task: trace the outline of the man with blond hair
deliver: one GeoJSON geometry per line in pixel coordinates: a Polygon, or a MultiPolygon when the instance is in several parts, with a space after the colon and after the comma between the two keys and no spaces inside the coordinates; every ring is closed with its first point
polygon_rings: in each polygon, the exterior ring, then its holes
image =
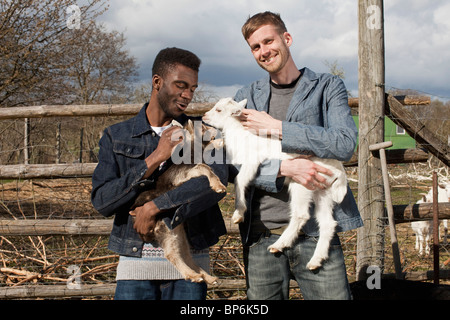
{"type": "MultiPolygon", "coordinates": [[[[310,271],[305,267],[314,252],[319,234],[317,222],[314,217],[314,207],[310,208],[311,218],[302,229],[295,244],[278,255],[270,253],[267,248],[277,240],[289,222],[289,199],[287,187],[283,186],[284,177],[289,177],[311,190],[327,187],[322,174],[330,174],[328,170],[310,161],[307,156],[314,155],[321,158],[330,158],[345,161],[351,158],[356,146],[357,130],[350,113],[346,88],[342,80],[329,74],[318,74],[307,68],[297,69],[290,51],[293,40],[279,14],[264,12],[250,17],[242,28],[242,32],[258,65],[268,72],[268,76],[239,90],[234,98],[237,102],[247,98],[247,106],[241,117],[242,124],[250,130],[269,132],[281,141],[283,151],[298,154],[299,158],[274,162],[279,165],[274,169],[272,160],[270,166],[262,166],[253,187],[247,191],[247,210],[245,220],[240,226],[243,243],[247,285],[247,295],[249,299],[289,299],[289,282],[292,277],[296,280],[305,299],[350,299],[351,295],[346,274],[343,251],[337,233],[331,243],[329,257],[318,270],[310,271]]],[[[350,188],[342,203],[335,206],[333,214],[338,224],[336,233],[361,227],[362,221],[350,188]]]]}

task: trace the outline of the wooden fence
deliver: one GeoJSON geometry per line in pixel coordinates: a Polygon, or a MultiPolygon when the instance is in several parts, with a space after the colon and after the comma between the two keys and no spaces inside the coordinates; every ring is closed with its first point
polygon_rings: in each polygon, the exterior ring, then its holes
{"type": "MultiPolygon", "coordinates": [[[[38,220],[10,220],[4,219],[0,220],[0,235],[5,236],[77,235],[109,235],[112,225],[112,219],[78,219],[38,220]]],[[[140,109],[142,105],[90,105],[88,106],[43,106],[0,109],[0,120],[8,119],[50,117],[72,117],[122,115],[136,115],[140,109]]],[[[97,163],[75,163],[77,164],[4,165],[0,166],[0,179],[55,179],[73,177],[90,177],[97,163]]],[[[72,290],[65,285],[59,285],[43,286],[31,285],[12,287],[0,287],[0,299],[4,298],[80,296],[92,296],[113,295],[115,284],[102,284],[100,285],[83,285],[81,290],[72,290]]],[[[431,204],[416,204],[412,205],[400,205],[394,206],[395,222],[400,223],[418,220],[427,220],[432,219],[433,209],[431,204]]],[[[420,162],[428,159],[427,153],[421,150],[396,150],[387,154],[388,163],[420,162]]],[[[429,98],[412,96],[392,97],[388,96],[390,112],[397,109],[391,107],[406,104],[429,104],[429,98]]],[[[448,153],[438,142],[431,144],[430,151],[443,161],[448,161],[448,153]]],[[[186,113],[193,115],[200,115],[210,108],[213,104],[191,104],[186,113]]],[[[218,286],[224,288],[245,288],[245,280],[222,280],[218,286]]],[[[445,204],[439,204],[439,219],[450,219],[450,203],[445,204]]],[[[229,234],[236,234],[239,229],[227,221],[228,230],[229,234]]],[[[359,99],[349,99],[349,106],[357,107],[359,99]]],[[[355,157],[345,165],[352,166],[357,165],[357,157],[355,157]]],[[[397,120],[400,124],[411,128],[401,120],[397,120]]],[[[443,271],[441,275],[448,276],[443,271]]]]}

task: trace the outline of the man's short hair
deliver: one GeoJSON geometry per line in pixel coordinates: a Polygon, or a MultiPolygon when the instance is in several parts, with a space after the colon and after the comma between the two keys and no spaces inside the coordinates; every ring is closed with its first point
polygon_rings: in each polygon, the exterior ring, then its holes
{"type": "Polygon", "coordinates": [[[167,71],[179,64],[180,64],[198,72],[201,61],[195,54],[191,52],[186,50],[173,47],[164,49],[159,52],[154,61],[152,69],[152,77],[156,74],[160,75],[161,77],[165,77],[167,71]]]}
{"type": "Polygon", "coordinates": [[[283,21],[278,13],[274,13],[267,11],[260,13],[256,14],[248,19],[245,23],[242,28],[242,33],[246,41],[256,30],[265,25],[273,25],[278,29],[278,33],[281,35],[288,31],[283,21]]]}

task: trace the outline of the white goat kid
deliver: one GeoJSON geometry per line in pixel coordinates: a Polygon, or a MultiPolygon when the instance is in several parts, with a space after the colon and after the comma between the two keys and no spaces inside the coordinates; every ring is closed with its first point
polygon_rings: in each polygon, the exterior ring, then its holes
{"type": "MultiPolygon", "coordinates": [[[[247,99],[238,103],[229,98],[220,100],[203,118],[205,122],[221,130],[227,155],[227,162],[241,166],[239,173],[235,179],[236,199],[235,210],[232,219],[235,224],[243,221],[246,209],[245,196],[245,189],[255,178],[260,165],[265,161],[292,159],[298,157],[298,154],[289,154],[282,152],[281,141],[277,138],[259,136],[244,128],[237,117],[246,104],[247,99]]],[[[337,224],[333,217],[332,212],[335,203],[341,203],[347,192],[347,180],[343,165],[340,161],[329,159],[320,159],[313,156],[310,160],[332,171],[334,175],[333,177],[325,176],[330,187],[324,190],[311,191],[290,179],[286,178],[285,182],[288,186],[290,197],[290,223],[279,239],[268,248],[271,253],[281,252],[285,248],[292,246],[301,229],[310,218],[309,211],[311,203],[315,202],[315,217],[319,226],[319,240],[313,256],[306,266],[311,270],[319,268],[328,257],[330,241],[334,235],[337,224]]]]}
{"type": "MultiPolygon", "coordinates": [[[[430,249],[429,242],[431,235],[433,232],[433,220],[427,220],[425,221],[417,221],[411,222],[411,227],[415,234],[416,241],[415,244],[415,250],[419,250],[419,255],[423,255],[423,250],[425,246],[425,254],[428,255],[430,254],[430,249]]],[[[424,195],[424,199],[421,199],[416,202],[418,204],[427,202],[424,195]]]]}
{"type": "MultiPolygon", "coordinates": [[[[411,229],[415,232],[416,240],[415,249],[419,251],[419,255],[423,255],[424,248],[425,246],[425,254],[428,255],[430,254],[430,247],[429,243],[431,236],[433,232],[433,220],[427,220],[425,221],[417,221],[411,222],[411,229]]],[[[447,185],[442,186],[438,186],[438,202],[443,203],[450,202],[450,183],[445,184],[447,185]]],[[[428,193],[422,194],[423,198],[416,202],[419,204],[422,203],[433,203],[433,188],[428,193]]],[[[445,246],[448,242],[448,220],[443,220],[444,232],[443,243],[445,246]]]]}

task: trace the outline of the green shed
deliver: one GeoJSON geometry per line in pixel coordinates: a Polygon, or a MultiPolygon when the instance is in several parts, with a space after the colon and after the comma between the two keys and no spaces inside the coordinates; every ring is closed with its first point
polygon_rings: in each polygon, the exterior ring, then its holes
{"type": "MultiPolygon", "coordinates": [[[[416,141],[402,128],[398,126],[389,118],[385,116],[385,141],[392,141],[393,145],[390,149],[412,149],[416,148],[416,141]]],[[[359,117],[356,115],[354,115],[353,118],[358,128],[359,126],[359,117]]]]}

